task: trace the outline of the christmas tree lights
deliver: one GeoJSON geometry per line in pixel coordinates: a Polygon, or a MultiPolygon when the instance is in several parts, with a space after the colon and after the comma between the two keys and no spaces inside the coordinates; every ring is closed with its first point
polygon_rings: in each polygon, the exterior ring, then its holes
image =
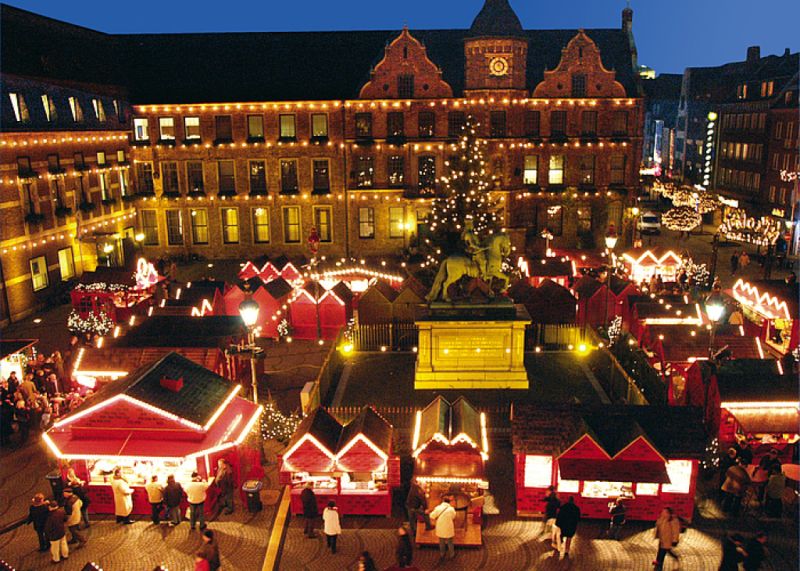
{"type": "Polygon", "coordinates": [[[287,416],[280,412],[276,404],[273,400],[269,400],[264,405],[264,409],[260,421],[260,426],[262,438],[266,440],[275,440],[285,445],[290,440],[301,420],[300,414],[294,412],[287,416]]]}
{"type": "Polygon", "coordinates": [[[701,214],[696,211],[695,208],[688,206],[677,206],[664,213],[662,217],[662,222],[665,227],[671,230],[676,231],[688,232],[701,224],[702,220],[701,214]]]}
{"type": "Polygon", "coordinates": [[[434,262],[444,248],[445,254],[449,254],[451,250],[455,250],[466,220],[472,219],[475,233],[481,238],[498,230],[497,212],[498,208],[497,202],[490,194],[495,181],[489,171],[486,159],[487,141],[478,137],[479,123],[470,115],[463,126],[458,142],[455,146],[458,154],[450,157],[445,163],[449,175],[440,177],[442,187],[442,195],[434,200],[430,217],[430,228],[432,235],[431,245],[434,250],[429,257],[429,262],[434,262]]]}

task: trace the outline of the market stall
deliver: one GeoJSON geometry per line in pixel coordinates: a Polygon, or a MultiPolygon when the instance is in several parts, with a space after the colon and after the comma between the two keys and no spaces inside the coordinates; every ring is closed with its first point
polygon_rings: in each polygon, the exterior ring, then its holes
{"type": "Polygon", "coordinates": [[[578,308],[578,324],[597,326],[609,321],[615,317],[622,314],[622,308],[627,302],[628,297],[638,294],[638,290],[633,282],[612,276],[610,280],[611,288],[607,287],[605,282],[588,275],[582,277],[575,282],[572,289],[577,298],[578,308]]]}
{"type": "MultiPolygon", "coordinates": [[[[478,411],[463,397],[457,398],[452,404],[440,396],[416,414],[412,446],[414,461],[414,480],[423,487],[431,509],[439,504],[445,496],[450,497],[456,512],[454,544],[459,545],[477,546],[482,544],[481,524],[484,490],[488,489],[484,466],[489,456],[486,415],[478,411]]],[[[438,540],[433,530],[426,530],[423,522],[416,522],[416,544],[425,545],[438,544],[438,540]]]]}
{"type": "Polygon", "coordinates": [[[154,303],[154,296],[156,288],[163,279],[156,271],[152,264],[140,257],[135,272],[122,268],[111,268],[99,265],[94,272],[84,272],[77,284],[70,294],[73,311],[69,316],[68,327],[73,331],[89,331],[95,324],[93,320],[107,320],[110,325],[127,321],[132,315],[141,314],[154,303]]]}
{"type": "MultiPolygon", "coordinates": [[[[56,458],[70,461],[78,476],[87,482],[92,512],[97,513],[114,513],[114,503],[111,485],[114,468],[120,468],[133,490],[133,514],[151,513],[144,485],[156,473],[163,484],[171,474],[184,486],[191,481],[191,472],[196,471],[203,477],[210,477],[219,457],[231,461],[237,481],[263,475],[258,459],[259,453],[243,444],[261,415],[261,407],[239,396],[240,387],[184,357],[173,352],[139,368],[123,378],[102,388],[80,406],[58,421],[42,437],[56,458]]],[[[207,513],[214,506],[211,500],[206,505],[207,513]]]]}
{"type": "Polygon", "coordinates": [[[27,363],[33,359],[33,353],[34,345],[39,341],[36,339],[0,339],[0,379],[8,379],[11,372],[15,372],[20,382],[24,379],[24,374],[27,363]]]}
{"type": "Polygon", "coordinates": [[[358,322],[360,325],[381,324],[392,323],[393,317],[393,304],[399,293],[388,282],[381,280],[377,280],[359,298],[357,304],[358,322]]]}
{"type": "Polygon", "coordinates": [[[694,498],[699,461],[703,458],[707,441],[701,409],[686,407],[619,406],[587,406],[556,404],[514,406],[512,420],[512,441],[515,460],[517,515],[538,515],[544,510],[544,499],[551,485],[556,487],[562,502],[571,496],[580,509],[582,517],[608,519],[610,502],[619,497],[625,499],[628,520],[656,520],[664,506],[670,506],[678,516],[691,521],[694,510],[694,498]]]}
{"type": "Polygon", "coordinates": [[[800,400],[797,388],[797,376],[790,371],[785,371],[780,361],[768,359],[738,359],[723,363],[714,369],[703,362],[698,362],[688,371],[687,390],[687,403],[694,405],[704,406],[710,429],[717,432],[721,448],[725,450],[741,438],[748,438],[756,462],[773,447],[780,451],[782,462],[792,461],[790,445],[798,441],[800,430],[800,400]]]}
{"type": "Polygon", "coordinates": [[[639,248],[626,251],[620,258],[631,280],[637,284],[648,283],[653,276],[660,276],[664,283],[677,282],[680,269],[683,264],[681,256],[672,250],[665,250],[660,248],[648,249],[639,248]]]}
{"type": "Polygon", "coordinates": [[[649,326],[681,325],[697,327],[704,326],[705,322],[699,303],[687,302],[686,296],[660,296],[656,298],[651,298],[633,303],[630,308],[630,321],[627,328],[640,342],[649,326]]]}
{"type": "Polygon", "coordinates": [[[278,277],[265,283],[254,292],[252,298],[259,306],[259,313],[257,322],[258,336],[274,338],[279,337],[278,328],[282,320],[287,317],[289,303],[294,293],[294,289],[284,278],[278,277]]]}
{"type": "Polygon", "coordinates": [[[290,322],[294,337],[301,339],[334,339],[342,328],[346,327],[353,314],[353,295],[349,288],[341,282],[330,289],[325,289],[319,282],[311,281],[304,286],[294,298],[290,305],[290,322]]]}
{"type": "Polygon", "coordinates": [[[536,259],[519,258],[517,264],[518,267],[527,280],[533,287],[537,287],[546,280],[550,280],[566,288],[571,287],[573,279],[577,274],[576,263],[567,256],[561,256],[559,257],[548,257],[536,259]]]}
{"type": "Polygon", "coordinates": [[[426,303],[427,288],[414,277],[409,277],[402,282],[397,296],[393,302],[393,315],[395,320],[399,323],[413,323],[420,316],[422,304],[426,303]]]}
{"type": "Polygon", "coordinates": [[[729,294],[739,302],[747,319],[761,328],[760,337],[767,346],[782,356],[794,351],[800,344],[800,321],[798,317],[800,293],[800,286],[795,282],[790,284],[785,280],[765,280],[749,282],[738,278],[729,294]]]}
{"type": "Polygon", "coordinates": [[[399,458],[392,455],[392,426],[370,407],[364,407],[357,416],[343,426],[320,406],[307,416],[299,425],[280,461],[280,482],[291,486],[291,509],[293,514],[304,513],[300,494],[308,484],[312,485],[318,504],[320,513],[330,500],[335,500],[342,515],[391,515],[391,490],[400,484],[399,458]]]}

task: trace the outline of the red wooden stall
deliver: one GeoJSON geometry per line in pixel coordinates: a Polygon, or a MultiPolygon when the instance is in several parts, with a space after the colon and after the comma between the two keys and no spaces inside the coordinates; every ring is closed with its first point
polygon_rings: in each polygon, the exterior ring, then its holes
{"type": "MultiPolygon", "coordinates": [[[[452,404],[439,395],[424,409],[416,413],[412,446],[414,460],[414,480],[424,488],[431,509],[439,504],[443,496],[451,496],[457,514],[455,544],[477,546],[482,544],[481,525],[484,490],[489,488],[484,469],[489,450],[485,413],[478,412],[465,398],[459,397],[452,404]]],[[[423,522],[416,522],[417,529],[416,540],[417,544],[437,544],[438,540],[433,531],[426,530],[423,522]]]]}
{"type": "Polygon", "coordinates": [[[348,287],[341,282],[328,291],[315,280],[306,284],[292,302],[290,306],[290,321],[292,328],[292,335],[299,339],[334,339],[342,328],[346,326],[353,314],[352,307],[353,296],[348,287]]]}
{"type": "Polygon", "coordinates": [[[548,486],[555,486],[563,503],[571,495],[584,517],[603,519],[609,516],[609,502],[618,497],[625,498],[628,519],[654,521],[665,506],[671,506],[680,517],[692,520],[699,460],[703,458],[707,441],[701,408],[684,407],[620,406],[515,405],[512,420],[512,439],[515,462],[517,515],[542,514],[548,486]]]}
{"type": "MultiPolygon", "coordinates": [[[[115,513],[111,482],[114,469],[118,466],[133,489],[133,514],[147,514],[151,512],[144,485],[156,473],[163,484],[171,473],[185,486],[194,470],[204,477],[213,475],[218,458],[227,458],[232,464],[237,481],[263,477],[258,451],[245,445],[245,440],[260,416],[262,407],[238,396],[241,388],[186,358],[173,352],[102,388],[79,407],[58,421],[42,437],[57,459],[70,461],[78,476],[87,481],[92,512],[97,513],[115,513]]],[[[207,512],[213,508],[213,500],[206,503],[207,512]]]]}
{"type": "Polygon", "coordinates": [[[278,338],[278,326],[283,319],[288,317],[288,307],[289,301],[294,291],[293,287],[283,278],[278,277],[264,284],[255,291],[252,298],[259,306],[259,313],[257,323],[259,328],[258,335],[263,337],[278,338]]]}
{"type": "Polygon", "coordinates": [[[359,414],[344,426],[320,406],[301,422],[280,461],[280,482],[291,486],[291,509],[293,514],[301,514],[303,510],[300,495],[308,483],[313,485],[320,512],[331,499],[335,501],[343,515],[391,515],[391,490],[400,484],[399,458],[392,454],[393,427],[370,407],[364,407],[359,414]]]}
{"type": "Polygon", "coordinates": [[[633,282],[612,277],[610,291],[605,283],[590,276],[584,276],[576,281],[572,289],[578,299],[578,323],[593,326],[599,326],[606,321],[610,321],[616,316],[622,315],[624,306],[629,296],[637,294],[638,290],[633,282]]]}
{"type": "Polygon", "coordinates": [[[730,291],[730,295],[740,304],[747,319],[760,328],[760,339],[777,354],[783,356],[797,349],[800,344],[800,320],[798,316],[800,295],[800,286],[796,283],[789,283],[784,280],[763,280],[748,282],[739,278],[730,291]]]}

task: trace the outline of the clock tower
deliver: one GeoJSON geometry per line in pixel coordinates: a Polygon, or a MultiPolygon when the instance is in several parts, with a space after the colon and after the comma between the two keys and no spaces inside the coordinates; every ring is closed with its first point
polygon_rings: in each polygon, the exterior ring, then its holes
{"type": "Polygon", "coordinates": [[[468,95],[501,90],[507,92],[522,92],[518,94],[524,96],[526,89],[526,71],[528,40],[517,16],[509,4],[508,0],[486,0],[484,6],[474,20],[465,40],[465,57],[466,61],[465,78],[465,90],[468,95]]]}

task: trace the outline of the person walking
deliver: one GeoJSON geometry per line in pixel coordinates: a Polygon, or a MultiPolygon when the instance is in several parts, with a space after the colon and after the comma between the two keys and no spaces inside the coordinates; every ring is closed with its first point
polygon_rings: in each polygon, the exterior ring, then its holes
{"type": "Polygon", "coordinates": [[[574,498],[570,496],[566,503],[562,504],[558,513],[555,524],[560,531],[560,535],[559,542],[554,546],[557,554],[560,549],[562,539],[564,542],[564,557],[569,559],[569,552],[572,540],[577,530],[577,527],[580,520],[580,509],[574,502],[574,498]]]}
{"type": "Polygon", "coordinates": [[[50,544],[50,552],[53,563],[58,563],[62,558],[66,560],[69,556],[69,550],[66,537],[66,526],[67,516],[63,508],[60,508],[58,504],[54,499],[49,502],[49,513],[45,525],[45,535],[50,544]]]}
{"type": "Polygon", "coordinates": [[[758,571],[766,557],[766,550],[765,545],[767,541],[767,534],[763,531],[758,531],[754,537],[747,542],[744,549],[745,553],[743,564],[744,571],[758,571]]]}
{"type": "Polygon", "coordinates": [[[113,473],[112,490],[114,499],[116,520],[117,523],[132,524],[133,522],[130,517],[133,507],[132,498],[133,490],[129,485],[127,481],[122,475],[120,468],[116,468],[113,473]]]}
{"type": "Polygon", "coordinates": [[[750,263],[750,258],[746,251],[744,250],[743,249],[739,257],[739,268],[744,271],[750,263]]]}
{"type": "Polygon", "coordinates": [[[190,529],[194,530],[197,523],[201,531],[206,528],[204,506],[208,488],[213,482],[214,478],[208,481],[203,481],[197,472],[192,472],[192,481],[187,485],[186,490],[187,499],[189,504],[190,520],[190,529]]]}
{"type": "Polygon", "coordinates": [[[181,523],[181,519],[180,506],[182,501],[184,492],[180,483],[176,482],[174,475],[169,475],[167,479],[167,484],[164,490],[164,499],[166,506],[166,517],[169,522],[169,526],[173,527],[181,523]]]}
{"type": "Polygon", "coordinates": [[[455,527],[454,522],[456,515],[455,510],[451,504],[451,500],[449,496],[444,496],[441,503],[430,513],[430,518],[435,524],[435,532],[439,543],[440,561],[444,560],[446,551],[451,560],[455,557],[454,537],[455,533],[455,527]]]}
{"type": "Polygon", "coordinates": [[[225,458],[218,459],[218,467],[214,483],[215,487],[219,490],[219,494],[216,500],[214,508],[214,512],[210,520],[212,521],[216,519],[224,508],[226,516],[234,513],[234,499],[235,481],[232,466],[225,458]]]}
{"type": "Polygon", "coordinates": [[[49,507],[49,503],[45,501],[44,494],[40,493],[36,493],[32,499],[29,509],[29,513],[25,523],[33,525],[33,529],[37,534],[39,542],[39,552],[45,552],[51,547],[45,533],[45,526],[50,512],[49,507]]]}
{"type": "Polygon", "coordinates": [[[9,386],[9,381],[0,378],[0,446],[4,447],[11,444],[11,436],[13,432],[12,428],[14,412],[14,401],[13,392],[9,386]]]}
{"type": "Polygon", "coordinates": [[[67,485],[72,489],[74,494],[81,500],[81,519],[83,528],[88,528],[90,525],[88,514],[88,508],[90,504],[90,501],[87,490],[85,486],[85,482],[77,476],[73,466],[70,465],[67,472],[67,485]]]}
{"type": "Polygon", "coordinates": [[[161,520],[160,516],[164,501],[164,488],[158,481],[158,476],[152,474],[151,481],[146,484],[145,487],[148,497],[148,501],[151,506],[151,520],[154,525],[159,525],[161,520]]]}
{"type": "Polygon", "coordinates": [[[398,541],[396,549],[397,567],[404,568],[410,566],[413,559],[413,547],[410,534],[407,528],[403,525],[397,529],[398,541]]]}
{"type": "Polygon", "coordinates": [[[730,260],[731,276],[735,275],[738,269],[739,265],[739,253],[735,251],[731,256],[730,260]]]}
{"type": "Polygon", "coordinates": [[[322,520],[323,518],[323,530],[326,537],[326,542],[332,553],[335,554],[337,547],[337,538],[341,533],[341,529],[339,512],[336,506],[335,501],[331,500],[323,511],[322,520]]]}
{"type": "Polygon", "coordinates": [[[209,564],[209,571],[217,571],[221,566],[219,550],[213,531],[209,530],[205,530],[202,535],[203,544],[199,553],[202,554],[209,564]]]}
{"type": "Polygon", "coordinates": [[[677,561],[680,558],[672,551],[673,547],[677,546],[680,534],[680,521],[674,514],[672,508],[665,506],[655,524],[655,536],[659,541],[657,556],[653,563],[657,570],[663,569],[664,560],[668,554],[677,561]]]}
{"type": "Polygon", "coordinates": [[[81,520],[81,511],[82,503],[79,497],[76,496],[71,488],[67,487],[63,490],[64,504],[64,509],[67,516],[66,527],[69,529],[71,537],[67,544],[72,544],[79,543],[81,548],[87,543],[87,539],[79,531],[81,520]]]}
{"type": "Polygon", "coordinates": [[[422,518],[425,524],[425,529],[429,530],[433,529],[430,517],[427,512],[428,508],[428,502],[423,489],[416,481],[412,481],[410,487],[406,500],[406,505],[407,513],[410,525],[410,530],[412,537],[416,536],[416,529],[419,518],[422,518]]]}
{"type": "Polygon", "coordinates": [[[561,502],[554,486],[548,486],[548,494],[544,499],[545,507],[543,516],[544,522],[542,534],[550,533],[551,544],[555,542],[556,536],[555,524],[557,515],[561,502]]]}
{"type": "Polygon", "coordinates": [[[303,513],[305,521],[304,534],[307,538],[315,538],[315,533],[314,529],[315,527],[316,519],[319,515],[318,506],[316,495],[313,490],[313,483],[308,481],[300,496],[303,509],[303,513]]]}

